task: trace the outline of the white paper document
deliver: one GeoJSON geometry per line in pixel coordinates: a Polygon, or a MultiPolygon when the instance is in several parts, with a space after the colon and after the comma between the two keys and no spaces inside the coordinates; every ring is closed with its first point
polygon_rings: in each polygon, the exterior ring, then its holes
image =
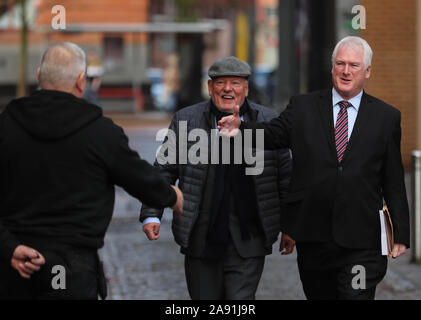
{"type": "Polygon", "coordinates": [[[381,231],[381,249],[382,255],[388,255],[388,242],[386,226],[385,215],[383,211],[384,210],[379,210],[380,221],[381,231]]]}

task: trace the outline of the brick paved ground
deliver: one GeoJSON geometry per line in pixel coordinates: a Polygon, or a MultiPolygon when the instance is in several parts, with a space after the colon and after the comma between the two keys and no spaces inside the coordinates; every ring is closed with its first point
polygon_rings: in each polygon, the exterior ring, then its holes
{"type": "MultiPolygon", "coordinates": [[[[99,252],[104,262],[107,276],[109,280],[109,299],[178,299],[189,299],[184,277],[184,256],[179,253],[179,247],[175,244],[170,230],[171,212],[166,210],[161,228],[161,238],[154,242],[149,241],[141,230],[141,226],[138,219],[140,203],[128,195],[121,189],[117,187],[115,211],[113,219],[105,239],[105,247],[99,252]]],[[[274,254],[267,257],[264,270],[257,294],[257,299],[277,300],[290,299],[296,300],[304,298],[298,274],[295,253],[289,256],[282,256],[276,252],[279,242],[274,245],[274,254]]],[[[410,264],[408,260],[410,255],[408,254],[397,260],[390,260],[387,276],[378,287],[376,299],[421,299],[421,265],[410,264]]],[[[156,127],[140,128],[131,128],[126,129],[132,148],[138,150],[143,157],[150,162],[154,160],[155,151],[159,143],[155,142],[156,127]]]]}

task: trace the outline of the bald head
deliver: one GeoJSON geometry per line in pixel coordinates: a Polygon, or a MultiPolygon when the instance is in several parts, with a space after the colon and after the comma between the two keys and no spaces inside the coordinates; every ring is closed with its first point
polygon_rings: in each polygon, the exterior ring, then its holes
{"type": "Polygon", "coordinates": [[[41,88],[48,89],[72,92],[79,78],[83,78],[86,70],[86,57],[84,51],[78,46],[70,42],[65,42],[61,43],[57,43],[49,47],[44,54],[41,61],[41,64],[38,71],[38,77],[41,88]]]}

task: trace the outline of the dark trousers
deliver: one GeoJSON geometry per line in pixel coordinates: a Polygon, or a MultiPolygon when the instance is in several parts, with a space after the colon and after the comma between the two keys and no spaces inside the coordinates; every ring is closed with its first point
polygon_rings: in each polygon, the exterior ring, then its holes
{"type": "Polygon", "coordinates": [[[74,250],[68,250],[61,252],[39,250],[45,258],[46,262],[39,271],[34,273],[29,280],[22,278],[18,272],[10,266],[10,262],[1,261],[0,266],[0,299],[34,299],[38,300],[65,299],[89,300],[98,299],[98,269],[99,259],[96,251],[74,250]]]}
{"type": "Polygon", "coordinates": [[[381,255],[380,250],[347,249],[338,246],[332,242],[327,243],[297,243],[297,257],[300,277],[305,295],[310,300],[374,300],[376,288],[377,284],[384,278],[387,268],[387,258],[381,255]]]}
{"type": "Polygon", "coordinates": [[[185,260],[185,272],[188,289],[191,299],[196,300],[254,300],[263,269],[265,257],[242,258],[238,253],[231,241],[227,249],[225,256],[220,259],[213,259],[197,258],[186,255],[185,260]]]}

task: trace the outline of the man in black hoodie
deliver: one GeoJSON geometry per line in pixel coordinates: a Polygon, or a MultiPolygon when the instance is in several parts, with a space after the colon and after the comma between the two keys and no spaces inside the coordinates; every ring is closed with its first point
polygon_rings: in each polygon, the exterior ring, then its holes
{"type": "Polygon", "coordinates": [[[176,216],[182,213],[183,197],[181,191],[164,180],[157,169],[150,165],[128,146],[128,140],[122,129],[103,116],[100,108],[82,99],[85,87],[86,58],[83,50],[73,43],[59,43],[50,47],[44,54],[37,74],[41,89],[28,97],[12,100],[0,117],[0,299],[97,299],[98,295],[105,296],[104,283],[97,251],[104,244],[104,236],[112,216],[115,194],[113,185],[118,185],[144,203],[157,208],[172,207],[176,216]]]}

